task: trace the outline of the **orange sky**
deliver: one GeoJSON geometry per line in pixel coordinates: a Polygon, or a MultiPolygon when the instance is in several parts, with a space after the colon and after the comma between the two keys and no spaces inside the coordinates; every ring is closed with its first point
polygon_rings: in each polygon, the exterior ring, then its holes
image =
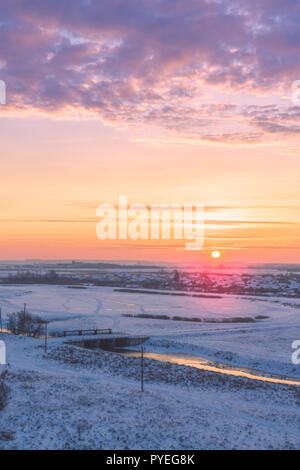
{"type": "Polygon", "coordinates": [[[92,2],[74,0],[70,9],[69,0],[29,2],[6,2],[1,11],[0,47],[0,80],[6,83],[6,104],[0,104],[0,156],[1,160],[0,193],[0,259],[99,259],[163,261],[207,261],[213,249],[221,250],[220,262],[300,262],[300,109],[299,2],[253,1],[224,0],[174,1],[171,9],[168,2],[126,0],[126,10],[112,7],[111,1],[92,2]],[[127,196],[129,204],[197,204],[205,207],[205,242],[202,250],[187,252],[184,241],[148,240],[99,240],[96,235],[97,207],[104,203],[117,204],[120,195],[127,196]]]}
{"type": "Polygon", "coordinates": [[[162,144],[136,141],[136,132],[129,129],[120,130],[93,119],[78,121],[56,120],[44,117],[9,118],[1,117],[1,155],[5,156],[1,166],[1,221],[0,225],[1,259],[51,258],[56,259],[124,259],[178,261],[208,260],[210,250],[219,249],[222,253],[222,261],[258,262],[299,262],[300,247],[299,234],[299,187],[300,164],[297,142],[277,142],[267,146],[261,145],[183,144],[162,144]],[[187,252],[182,241],[110,241],[102,241],[96,238],[96,210],[99,204],[106,203],[117,205],[119,195],[126,195],[130,204],[175,203],[203,204],[205,208],[205,246],[201,252],[187,252]]]}

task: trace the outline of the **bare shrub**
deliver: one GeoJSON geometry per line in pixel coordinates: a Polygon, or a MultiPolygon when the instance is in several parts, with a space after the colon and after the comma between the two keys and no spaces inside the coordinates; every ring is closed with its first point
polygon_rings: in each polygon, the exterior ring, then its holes
{"type": "Polygon", "coordinates": [[[20,312],[8,314],[7,319],[7,329],[16,334],[25,334],[31,336],[38,336],[42,334],[44,330],[44,322],[39,316],[33,315],[25,311],[18,311],[20,312]]]}
{"type": "Polygon", "coordinates": [[[6,384],[5,382],[5,378],[7,371],[4,371],[0,376],[0,411],[4,409],[6,406],[8,402],[9,397],[10,389],[6,384]]]}
{"type": "Polygon", "coordinates": [[[0,441],[10,441],[14,440],[14,433],[10,431],[0,431],[0,441]]]}

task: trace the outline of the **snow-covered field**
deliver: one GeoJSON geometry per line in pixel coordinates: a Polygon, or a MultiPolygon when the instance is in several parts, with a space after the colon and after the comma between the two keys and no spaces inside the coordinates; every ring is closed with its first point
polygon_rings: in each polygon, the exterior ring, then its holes
{"type": "MultiPolygon", "coordinates": [[[[48,354],[43,355],[42,340],[0,334],[7,346],[8,384],[11,388],[11,397],[7,408],[0,412],[0,448],[79,448],[130,449],[273,448],[300,448],[300,401],[298,388],[231,377],[179,365],[146,360],[145,372],[146,390],[143,395],[139,390],[139,360],[105,352],[93,352],[66,345],[60,346],[50,338],[48,354]]],[[[59,286],[0,286],[0,305],[3,316],[22,307],[25,302],[29,311],[50,320],[49,330],[98,327],[134,334],[145,334],[151,337],[145,346],[147,351],[192,354],[234,365],[253,368],[266,372],[300,378],[300,366],[291,363],[292,342],[300,338],[300,314],[299,303],[296,299],[272,298],[253,298],[225,295],[217,299],[114,292],[114,288],[90,287],[83,289],[71,289],[59,286]],[[270,317],[253,323],[197,323],[178,321],[123,317],[122,315],[141,313],[216,319],[262,315],[270,317]]]]}
{"type": "Polygon", "coordinates": [[[89,328],[111,328],[115,331],[149,335],[151,338],[146,347],[152,351],[185,352],[246,367],[250,367],[266,371],[300,377],[300,366],[295,366],[291,360],[292,350],[291,345],[294,340],[300,339],[300,303],[298,299],[272,298],[261,298],[224,295],[220,298],[182,297],[167,295],[157,295],[117,292],[112,287],[88,287],[84,289],[72,289],[61,286],[47,286],[27,285],[25,286],[0,286],[0,305],[4,317],[9,312],[21,309],[26,302],[29,311],[51,321],[49,328],[50,332],[60,329],[89,328]],[[221,320],[222,318],[268,316],[269,318],[252,323],[202,323],[123,317],[124,314],[142,314],[161,315],[191,317],[221,320]]]}

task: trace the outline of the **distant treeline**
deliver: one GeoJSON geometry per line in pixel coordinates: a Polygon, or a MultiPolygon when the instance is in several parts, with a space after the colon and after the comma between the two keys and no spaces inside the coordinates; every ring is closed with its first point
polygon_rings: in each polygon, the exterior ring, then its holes
{"type": "Polygon", "coordinates": [[[25,270],[23,269],[32,270],[41,269],[58,270],[62,268],[65,269],[93,269],[95,268],[104,269],[153,269],[161,270],[164,269],[160,266],[155,265],[135,264],[131,265],[123,264],[110,263],[100,262],[89,262],[71,261],[73,262],[50,263],[39,263],[13,264],[5,265],[7,264],[0,265],[0,269],[7,270],[9,265],[10,269],[14,269],[25,270]]]}
{"type": "Polygon", "coordinates": [[[58,274],[53,269],[45,273],[39,273],[27,270],[29,271],[20,271],[14,274],[9,274],[8,277],[1,280],[3,283],[24,284],[67,284],[65,283],[72,284],[79,284],[83,282],[78,279],[74,279],[73,277],[62,276],[58,274]]]}
{"type": "Polygon", "coordinates": [[[300,264],[292,263],[293,264],[285,263],[264,263],[266,264],[261,264],[250,266],[250,268],[261,269],[279,270],[284,271],[292,271],[290,272],[299,271],[300,273],[300,264]]]}

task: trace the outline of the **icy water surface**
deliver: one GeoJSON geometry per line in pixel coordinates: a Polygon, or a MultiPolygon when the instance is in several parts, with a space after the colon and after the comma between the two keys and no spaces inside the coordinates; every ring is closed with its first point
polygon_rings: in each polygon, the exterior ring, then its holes
{"type": "MultiPolygon", "coordinates": [[[[232,366],[222,363],[212,361],[193,355],[178,353],[162,353],[144,352],[144,357],[150,359],[162,362],[165,362],[192,367],[203,370],[220,373],[233,376],[248,378],[248,379],[287,385],[300,385],[300,380],[285,376],[276,375],[272,375],[256,370],[232,366]]],[[[130,349],[119,349],[113,351],[128,357],[140,357],[142,351],[130,349]]]]}

